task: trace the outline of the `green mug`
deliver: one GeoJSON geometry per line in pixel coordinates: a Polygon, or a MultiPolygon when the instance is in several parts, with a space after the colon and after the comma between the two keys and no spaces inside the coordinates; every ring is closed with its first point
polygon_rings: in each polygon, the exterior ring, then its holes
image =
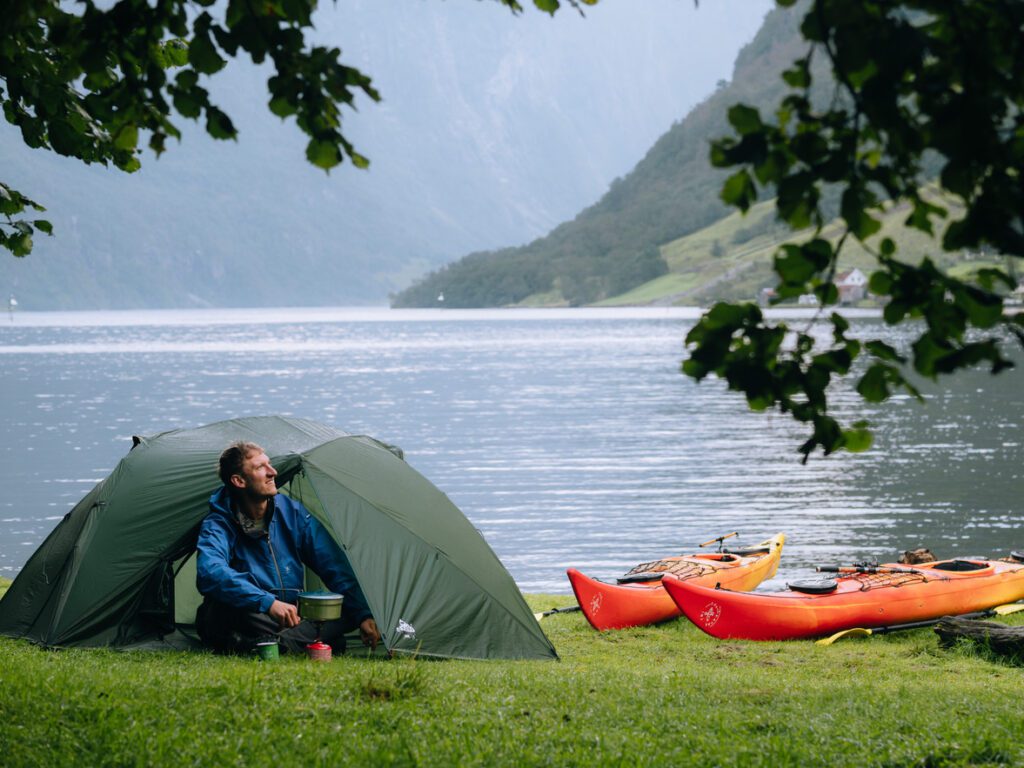
{"type": "Polygon", "coordinates": [[[273,661],[279,659],[279,646],[276,640],[258,642],[256,647],[259,658],[263,661],[273,661]]]}

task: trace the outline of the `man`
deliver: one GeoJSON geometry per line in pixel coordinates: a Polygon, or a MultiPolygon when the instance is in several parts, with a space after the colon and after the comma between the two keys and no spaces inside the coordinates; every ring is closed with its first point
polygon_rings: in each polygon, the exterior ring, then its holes
{"type": "Polygon", "coordinates": [[[305,565],[315,572],[328,588],[344,596],[342,619],[324,623],[321,638],[336,650],[344,650],[344,632],[358,626],[364,644],[375,648],[381,636],[346,557],[324,528],[300,502],[277,494],[276,472],[263,449],[254,443],[238,442],[228,447],[220,457],[219,474],[224,486],[210,498],[210,511],[200,527],[197,558],[197,589],[205,597],[197,616],[197,629],[203,642],[222,652],[245,652],[251,650],[257,641],[276,636],[284,651],[299,652],[316,638],[316,626],[300,617],[296,603],[304,582],[305,565]]]}

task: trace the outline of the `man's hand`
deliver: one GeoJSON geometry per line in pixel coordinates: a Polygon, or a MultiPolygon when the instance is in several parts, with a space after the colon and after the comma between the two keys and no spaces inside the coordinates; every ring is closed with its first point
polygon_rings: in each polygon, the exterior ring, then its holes
{"type": "Polygon", "coordinates": [[[380,633],[374,619],[372,617],[364,620],[360,625],[360,633],[363,644],[375,649],[381,638],[380,633]]]}
{"type": "Polygon", "coordinates": [[[297,626],[301,621],[296,606],[279,600],[275,600],[266,613],[272,618],[278,622],[279,626],[283,629],[297,626]]]}

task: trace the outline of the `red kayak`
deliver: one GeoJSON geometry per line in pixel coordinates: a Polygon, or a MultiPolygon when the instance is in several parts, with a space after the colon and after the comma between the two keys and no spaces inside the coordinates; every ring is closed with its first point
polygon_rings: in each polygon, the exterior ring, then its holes
{"type": "Polygon", "coordinates": [[[933,619],[983,610],[1024,598],[1024,563],[998,560],[953,559],[911,566],[895,564],[826,569],[838,572],[836,578],[791,583],[787,592],[751,594],[715,588],[667,575],[663,580],[665,590],[680,610],[698,627],[714,637],[756,640],[780,640],[817,637],[856,627],[871,628],[933,619]]]}
{"type": "Polygon", "coordinates": [[[588,577],[572,567],[566,571],[581,610],[594,628],[601,631],[652,624],[681,616],[680,610],[662,587],[662,577],[672,573],[676,579],[713,586],[717,584],[739,590],[753,589],[777,571],[785,536],[781,533],[757,545],[719,552],[677,556],[638,565],[613,584],[588,577]]]}

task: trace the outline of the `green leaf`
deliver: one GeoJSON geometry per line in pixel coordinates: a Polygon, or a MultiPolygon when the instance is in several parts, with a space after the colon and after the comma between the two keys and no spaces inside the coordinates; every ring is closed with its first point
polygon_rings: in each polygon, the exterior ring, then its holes
{"type": "Polygon", "coordinates": [[[879,340],[870,340],[865,343],[865,346],[872,355],[882,360],[886,360],[892,362],[905,362],[905,358],[898,353],[896,349],[884,342],[879,340]]]}
{"type": "Polygon", "coordinates": [[[726,203],[737,207],[744,211],[748,210],[756,198],[756,191],[752,180],[748,172],[741,170],[729,177],[724,184],[721,195],[722,200],[726,203]]]}
{"type": "Polygon", "coordinates": [[[882,363],[873,363],[858,382],[856,388],[859,394],[869,403],[879,403],[889,398],[891,394],[889,387],[889,366],[882,363]]]}
{"type": "Polygon", "coordinates": [[[1002,320],[1004,310],[1002,298],[993,293],[979,290],[970,286],[962,285],[953,292],[955,304],[965,312],[970,323],[979,328],[991,328],[1002,320]]]}
{"type": "Polygon", "coordinates": [[[23,257],[31,253],[33,246],[33,241],[30,235],[25,233],[18,233],[7,238],[7,246],[16,257],[23,257]]]}
{"type": "Polygon", "coordinates": [[[285,118],[296,113],[296,107],[290,99],[280,97],[270,99],[268,106],[271,112],[278,117],[285,118]]]}
{"type": "Polygon", "coordinates": [[[832,373],[844,374],[849,370],[852,360],[850,353],[844,349],[837,349],[816,355],[813,359],[813,364],[822,368],[832,373]]]}
{"type": "Polygon", "coordinates": [[[158,45],[162,59],[160,62],[165,68],[180,67],[185,66],[189,60],[189,45],[184,39],[176,38],[163,42],[158,45]]]}
{"type": "Polygon", "coordinates": [[[873,434],[865,427],[855,427],[857,428],[842,431],[842,444],[844,449],[851,452],[864,452],[871,448],[873,441],[873,434]]]}
{"type": "Polygon", "coordinates": [[[181,90],[186,91],[190,90],[196,87],[198,83],[198,75],[196,71],[191,69],[186,69],[176,75],[175,80],[176,84],[181,90]]]}
{"type": "Polygon", "coordinates": [[[681,369],[684,374],[699,381],[706,377],[711,371],[705,366],[692,358],[688,358],[681,364],[681,369]]]}
{"type": "Polygon", "coordinates": [[[742,135],[752,134],[763,130],[764,126],[757,109],[743,104],[736,104],[728,110],[728,119],[731,125],[742,135]]]}
{"type": "Polygon", "coordinates": [[[129,123],[122,126],[118,131],[114,138],[114,145],[120,150],[130,151],[136,149],[138,138],[138,128],[133,124],[129,123]]]}
{"type": "Polygon", "coordinates": [[[833,337],[837,344],[845,342],[845,333],[850,329],[850,324],[848,320],[837,312],[833,312],[829,318],[833,326],[833,337]]]}
{"type": "Polygon", "coordinates": [[[859,240],[864,241],[880,230],[881,224],[868,213],[866,209],[877,202],[872,194],[861,187],[851,186],[843,192],[841,206],[841,214],[845,220],[849,229],[859,240]]]}
{"type": "Polygon", "coordinates": [[[41,219],[37,219],[32,222],[36,229],[45,233],[52,236],[53,228],[50,221],[41,219]]]}
{"type": "Polygon", "coordinates": [[[174,90],[172,99],[175,109],[184,117],[191,119],[196,119],[201,115],[203,103],[206,100],[200,101],[194,97],[194,90],[174,90]]]}
{"type": "Polygon", "coordinates": [[[25,209],[21,201],[21,196],[16,192],[0,184],[0,213],[6,216],[10,216],[18,213],[25,209]]]}
{"type": "Polygon", "coordinates": [[[87,146],[84,135],[75,129],[67,120],[56,120],[49,123],[48,128],[48,136],[51,147],[59,154],[71,157],[79,157],[87,146]]]}
{"type": "Polygon", "coordinates": [[[226,62],[218,53],[208,34],[197,34],[188,46],[188,61],[197,72],[204,74],[212,74],[217,72],[225,66],[226,62]]]}
{"type": "Polygon", "coordinates": [[[236,138],[237,133],[230,118],[218,108],[212,106],[208,106],[206,111],[207,119],[206,130],[213,138],[220,139],[232,139],[236,138]]]}
{"type": "Polygon", "coordinates": [[[805,59],[796,62],[791,69],[784,71],[782,76],[784,81],[793,88],[801,89],[805,89],[809,87],[811,83],[811,76],[809,68],[809,62],[805,59]]]}
{"type": "Polygon", "coordinates": [[[760,310],[755,306],[748,304],[735,304],[724,302],[718,302],[708,311],[703,321],[708,328],[736,328],[748,322],[759,322],[761,318],[760,310]]]}
{"type": "Polygon", "coordinates": [[[893,282],[892,275],[886,271],[875,271],[869,278],[869,290],[873,293],[880,296],[887,296],[891,294],[893,287],[893,282]]]}
{"type": "Polygon", "coordinates": [[[301,26],[311,26],[311,14],[317,3],[307,0],[283,0],[282,7],[287,18],[298,23],[301,26]]]}
{"type": "Polygon", "coordinates": [[[812,259],[808,258],[804,250],[800,246],[788,244],[781,247],[774,260],[774,270],[784,282],[797,286],[803,287],[817,273],[817,265],[812,259]]]}
{"type": "Polygon", "coordinates": [[[833,282],[827,282],[816,286],[813,292],[822,306],[830,306],[838,303],[839,299],[838,289],[833,282]]]}
{"type": "Polygon", "coordinates": [[[328,141],[320,141],[313,139],[307,145],[306,152],[306,156],[309,162],[318,167],[328,170],[336,166],[342,162],[342,157],[339,149],[337,145],[328,141]]]}

